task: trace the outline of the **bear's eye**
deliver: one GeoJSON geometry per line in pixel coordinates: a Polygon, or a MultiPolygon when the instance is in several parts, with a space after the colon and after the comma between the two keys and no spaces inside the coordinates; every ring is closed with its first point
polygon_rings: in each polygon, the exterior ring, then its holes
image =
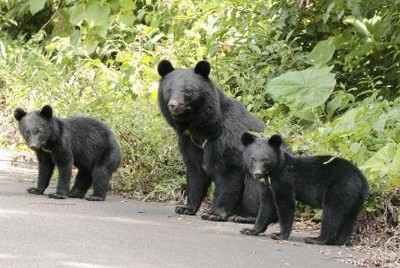
{"type": "Polygon", "coordinates": [[[188,96],[192,94],[192,89],[188,88],[184,88],[186,89],[183,89],[183,94],[188,96]]]}
{"type": "Polygon", "coordinates": [[[29,137],[30,136],[30,132],[29,131],[25,131],[25,136],[29,137]]]}
{"type": "Polygon", "coordinates": [[[250,162],[253,163],[255,162],[255,159],[254,158],[250,158],[250,162]]]}

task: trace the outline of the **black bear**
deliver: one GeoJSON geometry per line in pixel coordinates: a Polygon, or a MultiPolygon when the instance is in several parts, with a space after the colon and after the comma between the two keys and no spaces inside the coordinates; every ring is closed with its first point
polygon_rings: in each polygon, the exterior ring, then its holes
{"type": "Polygon", "coordinates": [[[93,194],[85,198],[90,201],[101,201],[105,200],[109,181],[113,172],[116,171],[121,161],[121,153],[119,144],[113,132],[104,124],[96,120],[85,117],[76,117],[65,119],[58,118],[53,116],[52,106],[46,105],[41,110],[28,113],[19,107],[14,111],[14,115],[18,122],[20,132],[27,144],[29,148],[35,151],[39,165],[38,184],[36,188],[29,188],[28,192],[32,194],[43,194],[48,185],[56,165],[59,175],[56,192],[49,195],[50,198],[63,199],[68,197],[77,198],[83,198],[92,184],[93,186],[93,194]],[[77,167],[78,171],[74,185],[69,192],[73,164],[77,167]]]}
{"type": "Polygon", "coordinates": [[[215,194],[213,207],[211,213],[202,214],[203,219],[218,221],[234,220],[241,222],[254,222],[259,207],[259,188],[250,175],[246,176],[242,156],[244,148],[240,140],[242,133],[247,130],[258,132],[265,130],[265,124],[247,111],[243,104],[226,96],[213,82],[209,77],[210,71],[210,64],[205,61],[198,62],[194,68],[179,68],[175,69],[169,61],[163,59],[158,65],[158,72],[161,77],[159,85],[158,98],[159,106],[163,116],[177,134],[179,149],[185,163],[187,176],[187,204],[183,206],[177,206],[175,211],[179,214],[195,215],[198,210],[212,181],[215,183],[215,194]]]}
{"type": "Polygon", "coordinates": [[[278,213],[280,228],[280,233],[275,233],[271,237],[278,240],[287,239],[292,231],[295,211],[295,199],[308,205],[323,209],[321,231],[319,236],[314,238],[310,237],[305,239],[305,243],[329,245],[344,245],[350,240],[353,226],[367,196],[369,187],[366,179],[358,168],[347,160],[330,156],[293,156],[282,147],[282,137],[276,134],[267,139],[257,138],[249,133],[244,133],[241,140],[245,148],[243,156],[248,170],[256,180],[261,181],[262,193],[267,193],[264,197],[253,229],[242,229],[242,234],[257,235],[265,231],[271,222],[271,212],[270,191],[272,191],[273,200],[278,213]]]}

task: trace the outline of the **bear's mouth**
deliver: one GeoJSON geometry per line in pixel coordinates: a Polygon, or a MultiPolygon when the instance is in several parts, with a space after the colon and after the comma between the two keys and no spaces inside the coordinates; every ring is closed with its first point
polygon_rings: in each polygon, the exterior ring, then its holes
{"type": "Polygon", "coordinates": [[[268,177],[269,175],[266,173],[262,174],[253,174],[253,177],[257,180],[262,180],[268,177]]]}
{"type": "Polygon", "coordinates": [[[179,108],[175,108],[169,109],[170,114],[175,117],[178,116],[182,115],[190,110],[190,108],[188,107],[183,107],[179,108]]]}
{"type": "Polygon", "coordinates": [[[264,184],[268,186],[272,185],[271,184],[271,180],[270,176],[265,176],[267,177],[262,177],[259,181],[264,184]]]}

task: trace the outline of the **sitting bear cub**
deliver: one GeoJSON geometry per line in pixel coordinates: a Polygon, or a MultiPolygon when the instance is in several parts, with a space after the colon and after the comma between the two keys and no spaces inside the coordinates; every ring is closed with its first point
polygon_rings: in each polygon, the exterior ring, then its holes
{"type": "Polygon", "coordinates": [[[117,169],[121,161],[121,153],[119,144],[114,134],[102,123],[94,119],[83,117],[77,117],[66,119],[54,117],[52,108],[46,104],[40,111],[26,113],[23,109],[18,108],[14,111],[14,115],[19,123],[19,129],[21,134],[30,148],[35,151],[39,164],[38,184],[37,188],[29,188],[28,192],[32,194],[43,194],[48,185],[53,173],[55,166],[57,166],[59,177],[56,192],[49,195],[50,198],[63,199],[68,197],[79,198],[83,198],[90,187],[93,183],[93,194],[85,198],[90,201],[101,201],[105,200],[109,181],[113,172],[117,169]],[[73,164],[77,167],[78,171],[73,189],[69,190],[73,164]]]}
{"type": "Polygon", "coordinates": [[[243,155],[246,167],[255,179],[261,181],[262,195],[262,203],[253,229],[242,229],[241,233],[249,235],[256,235],[265,231],[271,221],[271,207],[268,203],[268,192],[272,190],[273,201],[278,213],[281,232],[270,236],[274,239],[280,240],[288,238],[292,230],[295,211],[295,200],[299,201],[314,207],[322,208],[323,212],[322,219],[321,232],[319,236],[314,238],[306,238],[305,242],[310,244],[343,245],[350,241],[354,223],[368,194],[368,185],[367,181],[359,169],[354,165],[346,160],[329,156],[293,156],[282,148],[282,138],[278,135],[274,135],[267,139],[257,138],[251,134],[245,132],[242,137],[242,142],[245,147],[243,155]]]}

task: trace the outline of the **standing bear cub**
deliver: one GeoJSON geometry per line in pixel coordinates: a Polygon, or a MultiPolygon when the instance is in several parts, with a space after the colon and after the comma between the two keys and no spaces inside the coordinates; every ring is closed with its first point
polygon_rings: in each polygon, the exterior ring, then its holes
{"type": "Polygon", "coordinates": [[[209,77],[210,71],[210,64],[205,61],[198,62],[194,68],[179,68],[175,69],[169,61],[163,60],[158,65],[158,72],[161,77],[158,94],[158,100],[161,112],[168,123],[177,133],[179,148],[186,167],[187,179],[187,206],[178,206],[175,211],[179,214],[194,215],[198,210],[212,181],[215,181],[215,195],[213,207],[211,213],[202,214],[203,219],[217,221],[224,221],[228,219],[244,222],[254,222],[259,207],[259,187],[250,176],[246,176],[242,156],[244,148],[240,141],[242,133],[248,130],[259,132],[264,130],[265,124],[254,116],[238,101],[228,97],[217,87],[209,77]]]}
{"type": "MultiPolygon", "coordinates": [[[[287,239],[292,231],[295,211],[295,199],[308,205],[323,209],[321,231],[318,237],[305,239],[305,243],[329,245],[344,245],[350,240],[354,223],[368,194],[368,185],[367,181],[359,169],[354,165],[346,160],[329,156],[293,156],[282,148],[282,138],[278,135],[274,135],[267,139],[256,138],[253,134],[243,133],[242,142],[245,146],[244,159],[247,168],[254,178],[261,181],[262,193],[267,193],[272,189],[272,197],[278,213],[280,228],[280,233],[273,234],[271,237],[278,240],[287,239]]],[[[265,231],[271,221],[271,205],[263,199],[263,203],[260,207],[255,226],[251,229],[244,229],[240,232],[249,235],[256,235],[265,231]]]]}
{"type": "Polygon", "coordinates": [[[117,169],[121,161],[121,153],[119,144],[114,134],[102,123],[96,120],[85,117],[77,117],[66,119],[54,117],[52,108],[48,104],[39,111],[27,113],[22,109],[18,108],[14,111],[14,115],[18,122],[20,132],[30,149],[35,150],[39,165],[38,183],[36,188],[29,188],[28,192],[32,194],[43,194],[48,185],[56,165],[59,175],[56,192],[49,195],[50,198],[63,199],[68,197],[77,198],[83,198],[92,184],[93,186],[93,194],[85,198],[90,201],[101,201],[105,200],[109,181],[113,172],[117,169]],[[73,164],[77,167],[78,171],[74,185],[69,192],[73,164]]]}

